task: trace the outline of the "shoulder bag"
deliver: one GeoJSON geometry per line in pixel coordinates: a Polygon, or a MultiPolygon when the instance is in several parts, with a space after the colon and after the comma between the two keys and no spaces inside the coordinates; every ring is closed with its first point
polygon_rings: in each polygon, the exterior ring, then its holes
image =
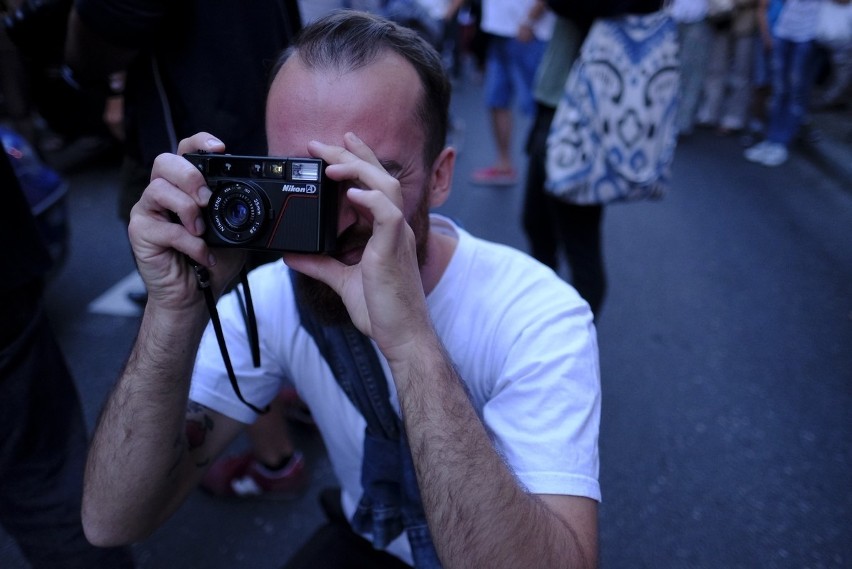
{"type": "Polygon", "coordinates": [[[677,136],[674,120],[677,108],[680,71],[676,23],[665,10],[653,13],[595,20],[567,79],[563,95],[557,107],[548,138],[546,162],[547,178],[545,189],[549,194],[571,203],[585,205],[661,197],[667,189],[677,136]]]}

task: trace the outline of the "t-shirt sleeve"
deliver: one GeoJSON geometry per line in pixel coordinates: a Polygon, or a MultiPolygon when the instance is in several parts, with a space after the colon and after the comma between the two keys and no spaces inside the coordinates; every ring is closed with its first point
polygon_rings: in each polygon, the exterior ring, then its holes
{"type": "Polygon", "coordinates": [[[522,483],[533,493],[579,495],[600,501],[598,440],[600,416],[600,377],[596,336],[587,307],[582,303],[548,315],[544,314],[524,327],[508,348],[494,391],[483,411],[484,421],[495,438],[495,443],[522,483]]]}

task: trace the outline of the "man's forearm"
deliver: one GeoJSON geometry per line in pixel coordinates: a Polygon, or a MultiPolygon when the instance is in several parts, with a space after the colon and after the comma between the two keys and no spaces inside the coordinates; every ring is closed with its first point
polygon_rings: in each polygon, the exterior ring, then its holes
{"type": "Polygon", "coordinates": [[[184,428],[189,380],[197,346],[206,321],[206,313],[201,311],[182,318],[158,318],[150,306],[144,316],[137,340],[121,378],[110,396],[99,420],[87,462],[83,508],[83,519],[88,539],[97,545],[112,545],[136,541],[151,531],[176,508],[190,488],[183,470],[192,463],[186,452],[184,428]]]}
{"type": "Polygon", "coordinates": [[[539,498],[524,491],[508,467],[496,451],[472,406],[465,389],[436,337],[431,345],[424,345],[404,368],[394,371],[424,507],[437,551],[445,567],[561,567],[590,567],[595,565],[595,552],[585,550],[575,528],[558,516],[539,498]]]}

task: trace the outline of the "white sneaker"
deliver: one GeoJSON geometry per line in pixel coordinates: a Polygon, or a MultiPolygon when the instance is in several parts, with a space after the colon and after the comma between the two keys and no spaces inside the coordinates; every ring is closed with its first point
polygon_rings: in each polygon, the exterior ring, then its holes
{"type": "Polygon", "coordinates": [[[749,148],[744,151],[744,157],[751,162],[762,163],[763,157],[773,143],[767,141],[763,141],[749,148]]]}
{"type": "Polygon", "coordinates": [[[762,165],[769,167],[775,167],[779,166],[787,161],[789,154],[787,149],[783,144],[775,143],[770,146],[764,153],[760,162],[762,165]]]}

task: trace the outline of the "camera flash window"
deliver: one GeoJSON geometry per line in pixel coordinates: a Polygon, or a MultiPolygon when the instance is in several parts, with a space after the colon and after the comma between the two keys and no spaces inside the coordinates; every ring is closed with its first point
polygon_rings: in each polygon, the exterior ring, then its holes
{"type": "Polygon", "coordinates": [[[305,162],[297,161],[292,163],[291,168],[292,179],[295,181],[319,181],[319,162],[305,162]]]}

